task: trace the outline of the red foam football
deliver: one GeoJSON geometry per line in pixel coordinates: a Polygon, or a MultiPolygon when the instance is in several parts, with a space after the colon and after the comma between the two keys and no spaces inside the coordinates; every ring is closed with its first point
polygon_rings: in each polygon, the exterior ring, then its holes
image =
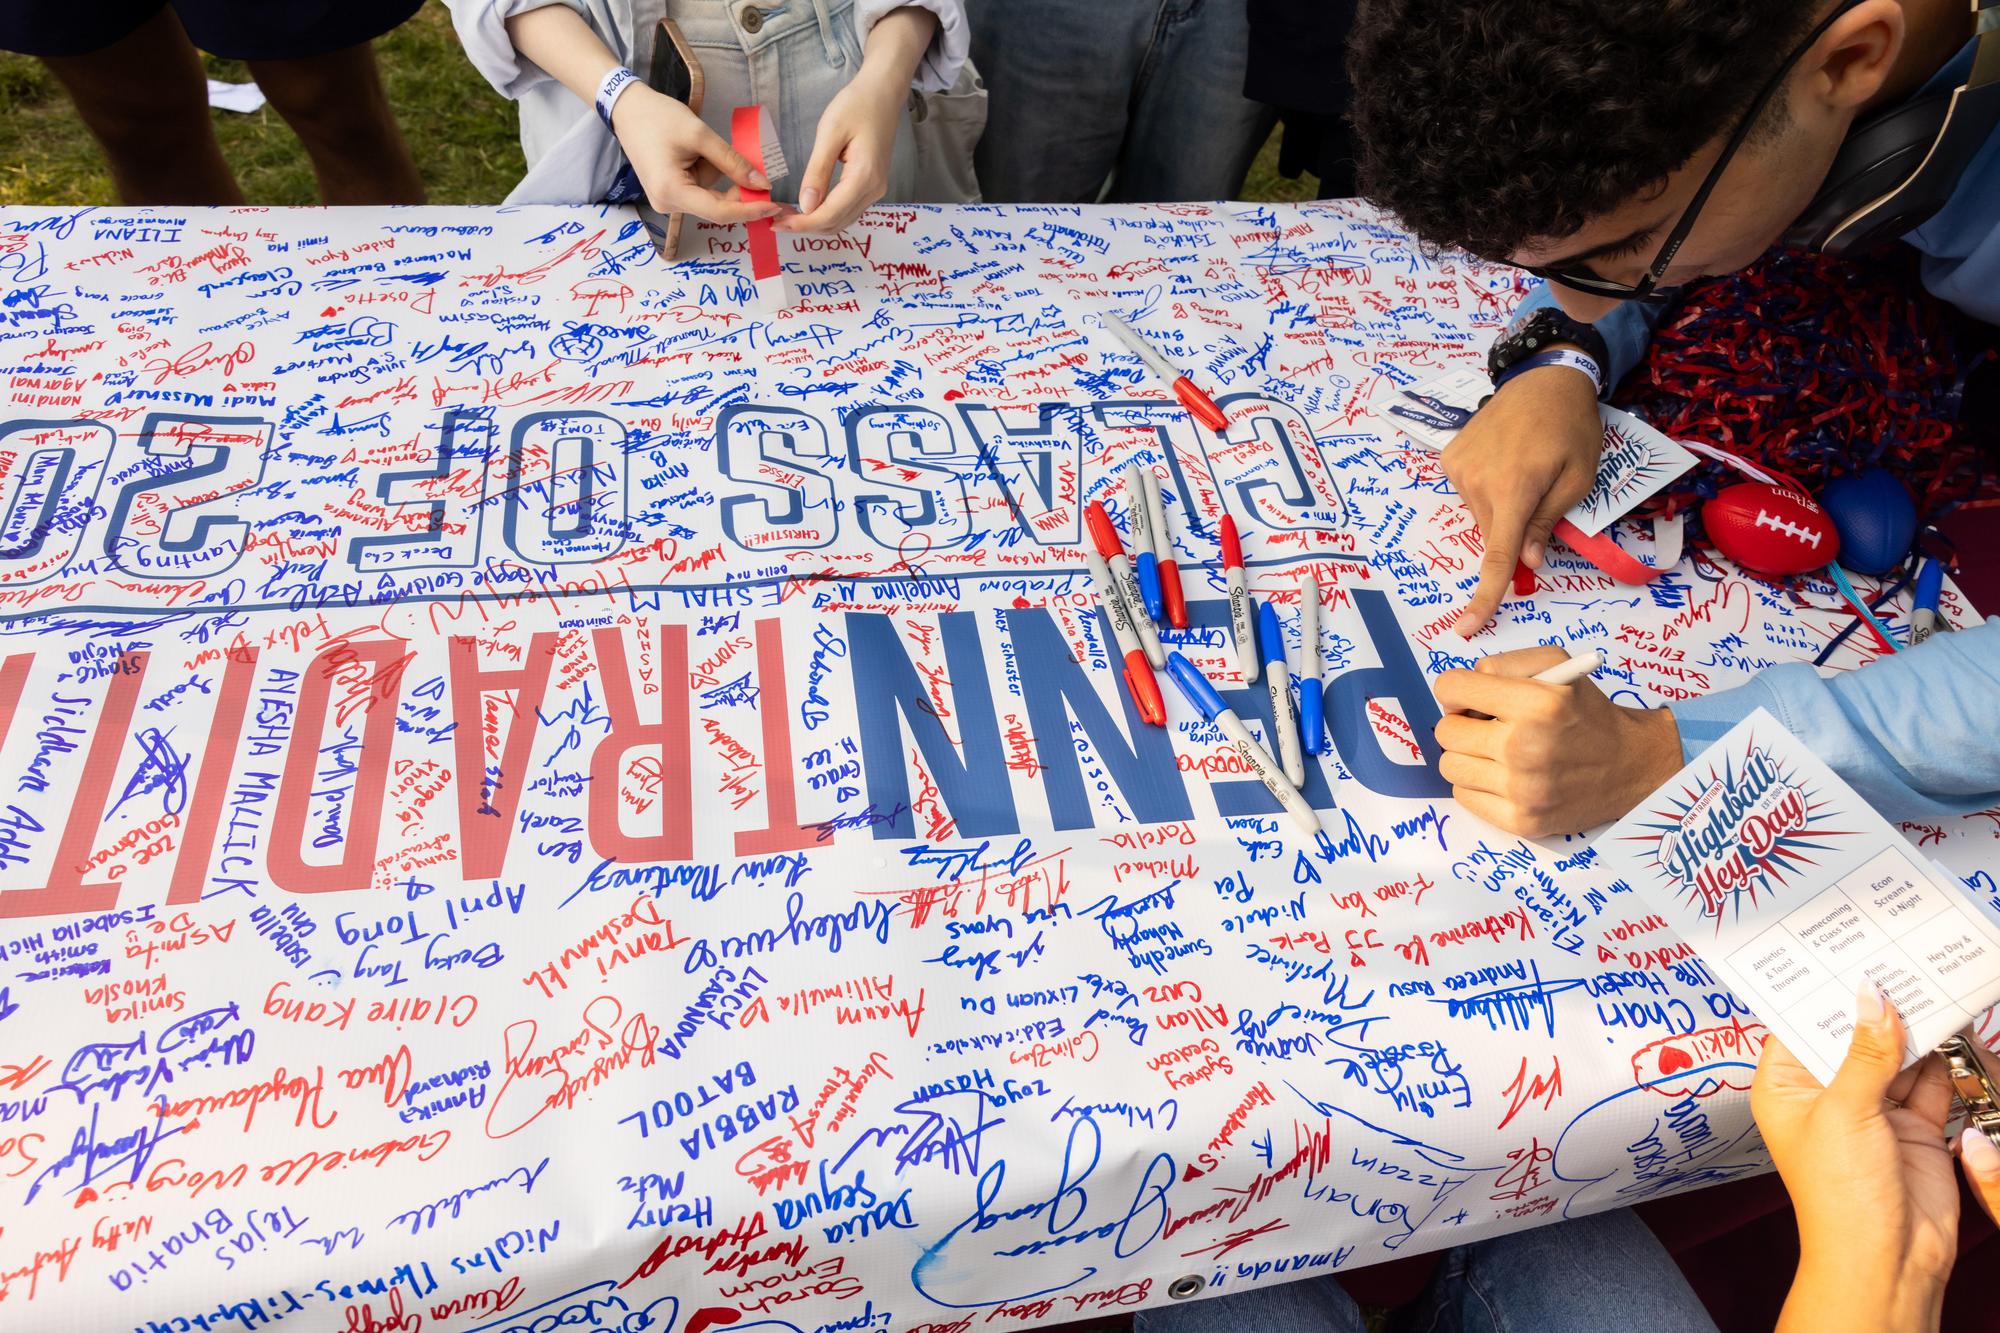
{"type": "Polygon", "coordinates": [[[1758,482],[1748,482],[1725,488],[1703,506],[1700,516],[1709,537],[1726,556],[1747,570],[1775,577],[1798,574],[1823,567],[1838,558],[1839,535],[1830,515],[1810,497],[1792,488],[1758,482]]]}

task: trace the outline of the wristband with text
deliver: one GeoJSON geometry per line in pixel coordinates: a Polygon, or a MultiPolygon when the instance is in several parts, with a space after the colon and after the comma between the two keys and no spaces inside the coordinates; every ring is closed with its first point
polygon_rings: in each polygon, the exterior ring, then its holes
{"type": "Polygon", "coordinates": [[[628,68],[619,65],[606,73],[597,90],[594,102],[596,113],[607,128],[612,128],[612,113],[618,98],[629,87],[638,82],[637,76],[628,68]]]}
{"type": "MultiPolygon", "coordinates": [[[[1579,347],[1601,367],[1610,366],[1610,354],[1602,335],[1591,325],[1571,318],[1558,307],[1545,306],[1535,310],[1493,343],[1488,352],[1488,374],[1496,380],[1516,363],[1532,355],[1564,345],[1579,347]]],[[[1600,374],[1599,381],[1608,383],[1609,374],[1600,374]]]]}
{"type": "Polygon", "coordinates": [[[1561,347],[1538,352],[1514,363],[1501,373],[1495,381],[1495,389],[1528,370],[1553,365],[1568,366],[1588,376],[1595,387],[1597,394],[1602,395],[1605,388],[1602,367],[1584,351],[1569,347],[1561,347]]]}

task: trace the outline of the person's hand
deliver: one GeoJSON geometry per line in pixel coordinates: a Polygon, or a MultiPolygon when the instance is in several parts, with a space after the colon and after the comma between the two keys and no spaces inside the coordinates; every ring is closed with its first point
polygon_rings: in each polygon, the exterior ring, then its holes
{"type": "MultiPolygon", "coordinates": [[[[1848,1055],[1825,1088],[1775,1037],[1766,1040],[1751,1093],[1751,1109],[1796,1211],[1801,1260],[1779,1331],[1899,1333],[1936,1329],[1947,1277],[1956,1256],[1959,1198],[1945,1126],[1952,1098],[1942,1058],[1933,1053],[1904,1070],[1904,1028],[1899,1016],[1870,982],[1856,1000],[1856,1023],[1848,1055]]],[[[1990,1210],[2000,1197],[1992,1171],[1982,1192],[1990,1210]]],[[[1975,1177],[1977,1146],[1968,1155],[1968,1176],[1975,1177]]]]}
{"type": "Polygon", "coordinates": [[[628,87],[612,108],[613,129],[652,207],[664,214],[685,213],[715,223],[736,224],[782,213],[782,206],[768,201],[745,202],[740,188],[768,189],[769,180],[682,103],[641,84],[628,87]],[[734,184],[725,195],[708,187],[724,177],[734,184]]]}
{"type": "Polygon", "coordinates": [[[893,83],[888,73],[865,66],[830,102],[817,125],[811,159],[802,178],[799,194],[799,212],[776,223],[778,230],[799,233],[828,233],[842,230],[885,194],[893,146],[908,85],[908,75],[893,83]],[[839,183],[832,182],[836,162],[840,167],[839,183]]]}
{"type": "Polygon", "coordinates": [[[1592,488],[1602,447],[1602,430],[1594,388],[1589,377],[1568,366],[1556,365],[1525,371],[1507,383],[1461,428],[1440,455],[1440,466],[1470,510],[1482,533],[1485,550],[1474,595],[1453,626],[1463,637],[1470,637],[1488,625],[1509,589],[1517,562],[1540,568],[1553,527],[1592,488]]]}
{"type": "Polygon", "coordinates": [[[1540,647],[1485,656],[1473,670],[1450,670],[1437,677],[1433,688],[1444,713],[1434,731],[1443,752],[1439,768],[1461,805],[1493,825],[1525,837],[1574,832],[1620,817],[1682,767],[1682,748],[1673,717],[1666,709],[1635,709],[1613,704],[1587,679],[1561,686],[1525,679],[1567,658],[1560,648],[1540,647]]]}
{"type": "Polygon", "coordinates": [[[892,152],[903,106],[920,61],[937,30],[937,16],[927,8],[904,4],[877,19],[866,36],[862,63],[856,74],[829,103],[816,128],[813,152],[800,183],[799,212],[776,223],[779,230],[798,233],[833,232],[847,227],[886,192],[892,152]],[[836,164],[841,168],[839,182],[832,181],[836,164]]]}

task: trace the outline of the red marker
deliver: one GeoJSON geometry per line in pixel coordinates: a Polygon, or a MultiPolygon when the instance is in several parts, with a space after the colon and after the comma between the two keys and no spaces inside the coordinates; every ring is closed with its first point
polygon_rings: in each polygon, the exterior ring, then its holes
{"type": "Polygon", "coordinates": [[[1187,629],[1190,624],[1173,544],[1166,525],[1162,492],[1157,476],[1150,468],[1142,468],[1140,472],[1148,515],[1147,527],[1154,547],[1167,620],[1175,629],[1187,629]]]}
{"type": "Polygon", "coordinates": [[[1226,514],[1221,518],[1221,548],[1229,595],[1232,638],[1237,648],[1241,670],[1247,685],[1261,679],[1254,608],[1248,591],[1239,536],[1233,517],[1226,514]]]}
{"type": "Polygon", "coordinates": [[[1141,718],[1152,725],[1164,726],[1166,721],[1164,701],[1151,667],[1140,644],[1125,598],[1104,559],[1096,550],[1086,547],[1084,553],[1101,603],[1106,613],[1123,659],[1123,671],[1128,689],[1141,718]]]}
{"type": "Polygon", "coordinates": [[[1164,667],[1165,653],[1153,621],[1146,615],[1138,579],[1117,532],[1100,502],[1092,501],[1086,507],[1086,521],[1098,552],[1105,560],[1124,599],[1148,662],[1155,668],[1164,667]]]}
{"type": "Polygon", "coordinates": [[[1162,380],[1169,384],[1178,399],[1191,416],[1214,431],[1221,432],[1227,426],[1227,417],[1210,396],[1185,375],[1180,373],[1132,327],[1116,314],[1106,311],[1103,317],[1108,328],[1162,380]]]}

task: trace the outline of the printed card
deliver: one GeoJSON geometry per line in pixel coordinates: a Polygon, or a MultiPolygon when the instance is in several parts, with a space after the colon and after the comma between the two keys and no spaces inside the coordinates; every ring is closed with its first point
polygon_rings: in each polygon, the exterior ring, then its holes
{"type": "MultiPolygon", "coordinates": [[[[1598,474],[1592,491],[1565,516],[1588,535],[1597,534],[1693,467],[1698,460],[1692,452],[1630,413],[1600,403],[1599,409],[1604,431],[1598,474]]],[[[1440,451],[1455,437],[1460,425],[1453,412],[1472,413],[1491,391],[1490,379],[1475,367],[1460,367],[1399,390],[1382,409],[1394,428],[1426,448],[1440,451]]]]}
{"type": "Polygon", "coordinates": [[[1698,951],[1709,966],[1823,1083],[1831,1078],[1850,1044],[1856,991],[1872,979],[1897,1007],[1907,1027],[1906,1063],[1954,1033],[2000,997],[2000,933],[1953,878],[1936,868],[1766,711],[1758,709],[1598,839],[1599,855],[1698,951]]]}
{"type": "Polygon", "coordinates": [[[1586,534],[1594,535],[1647,500],[1697,464],[1694,453],[1630,413],[1600,403],[1604,434],[1597,477],[1591,492],[1565,516],[1586,534]]]}
{"type": "Polygon", "coordinates": [[[1472,414],[1492,391],[1491,381],[1481,368],[1462,366],[1431,377],[1394,392],[1382,409],[1391,425],[1417,443],[1436,452],[1443,449],[1457,433],[1458,422],[1453,413],[1472,414]]]}

